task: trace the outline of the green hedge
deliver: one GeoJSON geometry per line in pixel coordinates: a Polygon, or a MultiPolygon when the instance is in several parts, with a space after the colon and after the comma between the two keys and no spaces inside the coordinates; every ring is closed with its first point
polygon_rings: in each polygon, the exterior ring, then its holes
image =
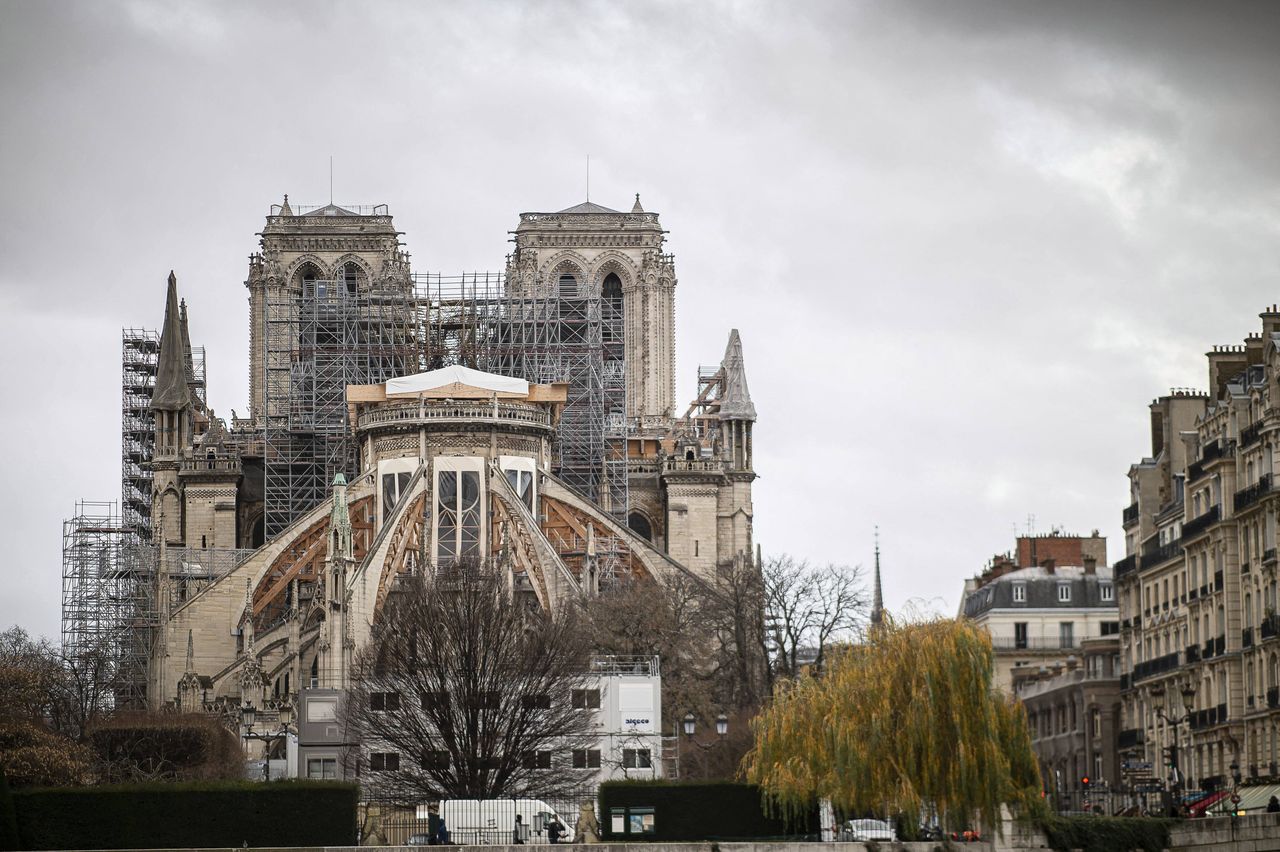
{"type": "Polygon", "coordinates": [[[1051,848],[1065,852],[1074,849],[1086,849],[1092,852],[1129,852],[1136,849],[1157,852],[1168,847],[1170,826],[1174,820],[1145,817],[1122,817],[1090,816],[1052,817],[1045,818],[1041,825],[1051,848]]]}
{"type": "Polygon", "coordinates": [[[352,784],[300,781],[285,781],[268,783],[236,782],[157,783],[150,784],[21,790],[13,793],[22,847],[29,850],[224,847],[350,846],[355,844],[358,788],[352,784]]]}
{"type": "Polygon", "coordinates": [[[599,800],[602,837],[607,840],[701,841],[718,840],[815,837],[819,834],[816,807],[813,812],[791,820],[766,813],[762,791],[755,785],[724,782],[615,781],[600,785],[599,800]],[[611,816],[614,809],[653,808],[654,834],[641,836],[614,833],[611,816]]]}

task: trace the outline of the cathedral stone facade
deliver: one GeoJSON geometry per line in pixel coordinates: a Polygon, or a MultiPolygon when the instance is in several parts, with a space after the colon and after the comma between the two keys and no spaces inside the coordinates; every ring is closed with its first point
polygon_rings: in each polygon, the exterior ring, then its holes
{"type": "Polygon", "coordinates": [[[250,702],[266,711],[295,703],[303,689],[345,689],[353,660],[401,578],[439,570],[462,559],[480,561],[505,575],[510,592],[550,611],[627,577],[661,584],[680,574],[714,585],[720,567],[752,560],[753,406],[746,380],[742,341],[734,329],[718,366],[700,369],[697,396],[680,417],[674,408],[674,266],[657,216],[636,204],[626,213],[587,203],[558,212],[521,214],[500,301],[463,303],[446,313],[414,274],[386,207],[293,209],[286,200],[269,214],[249,270],[249,414],[224,422],[192,392],[186,312],[170,274],[152,408],[156,436],[152,501],[158,612],[147,689],[149,705],[212,709],[250,702]],[[574,387],[583,375],[533,376],[488,370],[457,341],[502,340],[513,325],[505,310],[534,302],[585,303],[583,340],[608,344],[609,326],[592,325],[594,305],[621,312],[621,357],[593,362],[625,379],[625,410],[592,413],[618,441],[599,445],[627,486],[624,508],[566,481],[556,471],[572,407],[595,404],[574,387]],[[446,338],[455,352],[430,346],[446,338]],[[288,509],[271,517],[272,500],[288,509]]]}

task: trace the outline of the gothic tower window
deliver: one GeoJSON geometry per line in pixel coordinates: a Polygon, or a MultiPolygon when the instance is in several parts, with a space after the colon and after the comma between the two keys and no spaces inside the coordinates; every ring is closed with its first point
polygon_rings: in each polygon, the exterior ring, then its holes
{"type": "Polygon", "coordinates": [[[603,279],[601,294],[603,299],[612,300],[622,300],[622,285],[621,281],[616,273],[611,272],[603,279]]]}
{"type": "Polygon", "coordinates": [[[358,285],[358,270],[355,263],[349,262],[343,266],[342,277],[348,295],[353,296],[357,295],[358,285]]]}
{"type": "Polygon", "coordinates": [[[564,272],[559,275],[557,285],[557,292],[560,297],[565,298],[576,298],[578,295],[578,285],[576,277],[572,273],[564,272]]]}
{"type": "Polygon", "coordinates": [[[647,541],[652,541],[652,528],[648,519],[643,515],[638,512],[631,512],[628,517],[628,527],[647,541]]]}
{"type": "Polygon", "coordinates": [[[611,272],[606,275],[601,284],[602,308],[602,337],[605,342],[622,341],[624,326],[624,306],[621,280],[616,273],[611,272]]]}

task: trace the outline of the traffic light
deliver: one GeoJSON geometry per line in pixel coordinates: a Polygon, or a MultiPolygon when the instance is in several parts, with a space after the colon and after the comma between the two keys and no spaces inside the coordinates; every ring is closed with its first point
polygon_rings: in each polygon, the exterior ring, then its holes
{"type": "Polygon", "coordinates": [[[1081,779],[1081,785],[1083,789],[1087,792],[1090,786],[1090,780],[1088,776],[1083,776],[1081,779]]]}
{"type": "Polygon", "coordinates": [[[1169,768],[1177,768],[1178,764],[1178,754],[1176,744],[1162,748],[1162,753],[1164,761],[1164,765],[1169,768]]]}

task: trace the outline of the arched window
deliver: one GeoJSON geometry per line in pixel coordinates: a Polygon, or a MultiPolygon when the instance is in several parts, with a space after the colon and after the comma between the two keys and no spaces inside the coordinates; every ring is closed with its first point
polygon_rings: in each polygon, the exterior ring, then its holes
{"type": "Polygon", "coordinates": [[[357,294],[358,284],[358,268],[355,263],[349,262],[343,266],[342,273],[342,277],[347,294],[353,296],[357,294]]]}
{"type": "Polygon", "coordinates": [[[571,272],[563,272],[558,276],[557,289],[557,294],[563,298],[576,298],[578,295],[578,284],[577,279],[571,272]]]}
{"type": "Polygon", "coordinates": [[[652,542],[652,527],[648,519],[643,515],[637,512],[631,512],[628,517],[628,527],[633,531],[646,540],[652,542]]]}
{"type": "Polygon", "coordinates": [[[622,284],[620,279],[616,273],[610,272],[603,280],[601,287],[601,294],[602,298],[616,300],[622,298],[622,284]]]}

